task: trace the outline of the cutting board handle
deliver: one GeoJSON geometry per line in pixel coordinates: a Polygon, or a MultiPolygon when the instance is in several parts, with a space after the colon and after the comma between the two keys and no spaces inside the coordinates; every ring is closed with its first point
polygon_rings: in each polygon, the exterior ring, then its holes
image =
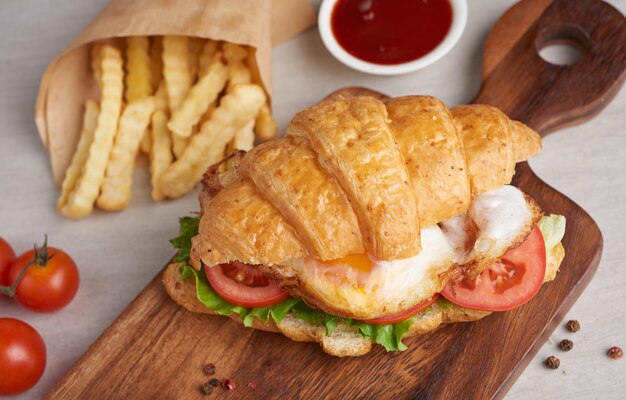
{"type": "Polygon", "coordinates": [[[618,92],[626,77],[626,19],[620,12],[607,3],[597,0],[523,0],[506,11],[491,31],[485,43],[483,58],[483,83],[473,102],[496,106],[513,118],[524,122],[544,135],[564,127],[581,123],[591,118],[601,111],[618,92]],[[581,59],[570,65],[554,65],[543,60],[538,52],[547,45],[565,42],[578,48],[584,54],[581,59]]]}

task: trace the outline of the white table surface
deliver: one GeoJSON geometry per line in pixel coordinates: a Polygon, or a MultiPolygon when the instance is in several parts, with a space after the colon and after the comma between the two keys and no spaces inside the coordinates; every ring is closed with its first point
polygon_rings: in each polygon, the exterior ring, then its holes
{"type": "MultiPolygon", "coordinates": [[[[48,364],[41,382],[19,398],[30,399],[41,398],[153,277],[174,253],[167,240],[177,233],[177,217],[197,208],[195,194],[180,200],[155,204],[150,200],[147,169],[136,171],[131,207],[120,213],[97,212],[82,221],[70,221],[56,214],[55,205],[59,192],[52,183],[47,156],[39,140],[33,120],[33,108],[40,78],[46,66],[102,7],[107,0],[1,0],[0,15],[0,233],[20,253],[43,239],[43,232],[48,233],[51,244],[65,249],[73,256],[81,271],[81,285],[77,298],[66,308],[54,314],[35,314],[24,310],[4,299],[0,301],[0,316],[16,317],[30,323],[42,334],[48,348],[48,364]]],[[[626,398],[626,358],[616,362],[605,355],[608,348],[614,345],[626,346],[626,248],[624,239],[626,216],[626,90],[622,90],[608,107],[592,121],[551,135],[545,139],[543,152],[529,163],[539,176],[587,210],[599,224],[604,236],[604,250],[599,270],[589,286],[564,320],[572,318],[581,321],[582,331],[570,334],[560,325],[506,396],[511,399],[548,398],[559,399],[626,398]],[[553,353],[561,359],[561,368],[555,371],[546,369],[542,361],[553,353]],[[562,338],[572,338],[575,348],[566,354],[556,347],[562,338]]],[[[393,95],[412,94],[432,94],[452,105],[470,101],[480,85],[482,44],[490,28],[512,1],[471,0],[468,25],[459,43],[445,58],[424,70],[398,77],[374,77],[352,71],[333,59],[324,48],[314,29],[276,48],[273,54],[273,94],[276,115],[282,129],[293,114],[341,86],[352,85],[368,86],[393,95]]],[[[613,0],[613,5],[626,14],[626,0],[613,0]]]]}

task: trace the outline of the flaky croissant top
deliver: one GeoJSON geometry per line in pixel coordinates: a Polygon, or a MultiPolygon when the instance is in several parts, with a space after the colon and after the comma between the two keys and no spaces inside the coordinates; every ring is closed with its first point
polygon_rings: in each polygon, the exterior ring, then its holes
{"type": "Polygon", "coordinates": [[[438,99],[427,96],[406,96],[381,101],[372,97],[363,96],[324,101],[297,114],[289,125],[284,138],[260,145],[244,155],[236,168],[220,176],[211,171],[207,174],[200,231],[193,244],[192,263],[199,269],[201,261],[210,266],[235,260],[249,264],[280,265],[300,256],[330,261],[351,254],[369,253],[381,259],[388,260],[412,257],[420,252],[420,229],[466,212],[472,198],[482,193],[510,183],[516,162],[524,161],[540,151],[541,143],[539,135],[524,124],[511,120],[496,108],[484,105],[467,105],[449,109],[438,99]]]}

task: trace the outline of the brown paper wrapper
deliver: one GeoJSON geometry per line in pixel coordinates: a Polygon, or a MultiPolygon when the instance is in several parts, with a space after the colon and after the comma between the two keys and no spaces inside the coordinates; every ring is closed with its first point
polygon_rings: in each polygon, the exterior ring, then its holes
{"type": "Polygon", "coordinates": [[[104,40],[114,40],[127,36],[180,35],[228,41],[256,48],[256,62],[261,82],[269,95],[271,86],[271,46],[281,42],[315,24],[315,11],[308,0],[112,0],[100,13],[47,68],[42,78],[35,111],[35,120],[42,142],[49,151],[53,178],[56,184],[60,186],[75,149],[79,137],[85,99],[97,97],[96,84],[90,68],[89,48],[91,43],[104,40]]]}

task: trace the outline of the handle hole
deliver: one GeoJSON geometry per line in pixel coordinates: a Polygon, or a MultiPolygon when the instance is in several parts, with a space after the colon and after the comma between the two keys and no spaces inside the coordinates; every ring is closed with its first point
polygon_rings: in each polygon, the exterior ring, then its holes
{"type": "Polygon", "coordinates": [[[579,61],[585,54],[576,47],[566,43],[561,43],[559,44],[550,44],[539,50],[539,54],[543,60],[551,64],[558,65],[572,65],[579,61]]]}
{"type": "Polygon", "coordinates": [[[540,57],[545,61],[551,64],[558,65],[570,65],[574,64],[580,60],[589,52],[590,44],[590,39],[586,32],[576,25],[566,24],[559,24],[559,25],[547,27],[541,30],[537,36],[535,44],[540,57]]]}

